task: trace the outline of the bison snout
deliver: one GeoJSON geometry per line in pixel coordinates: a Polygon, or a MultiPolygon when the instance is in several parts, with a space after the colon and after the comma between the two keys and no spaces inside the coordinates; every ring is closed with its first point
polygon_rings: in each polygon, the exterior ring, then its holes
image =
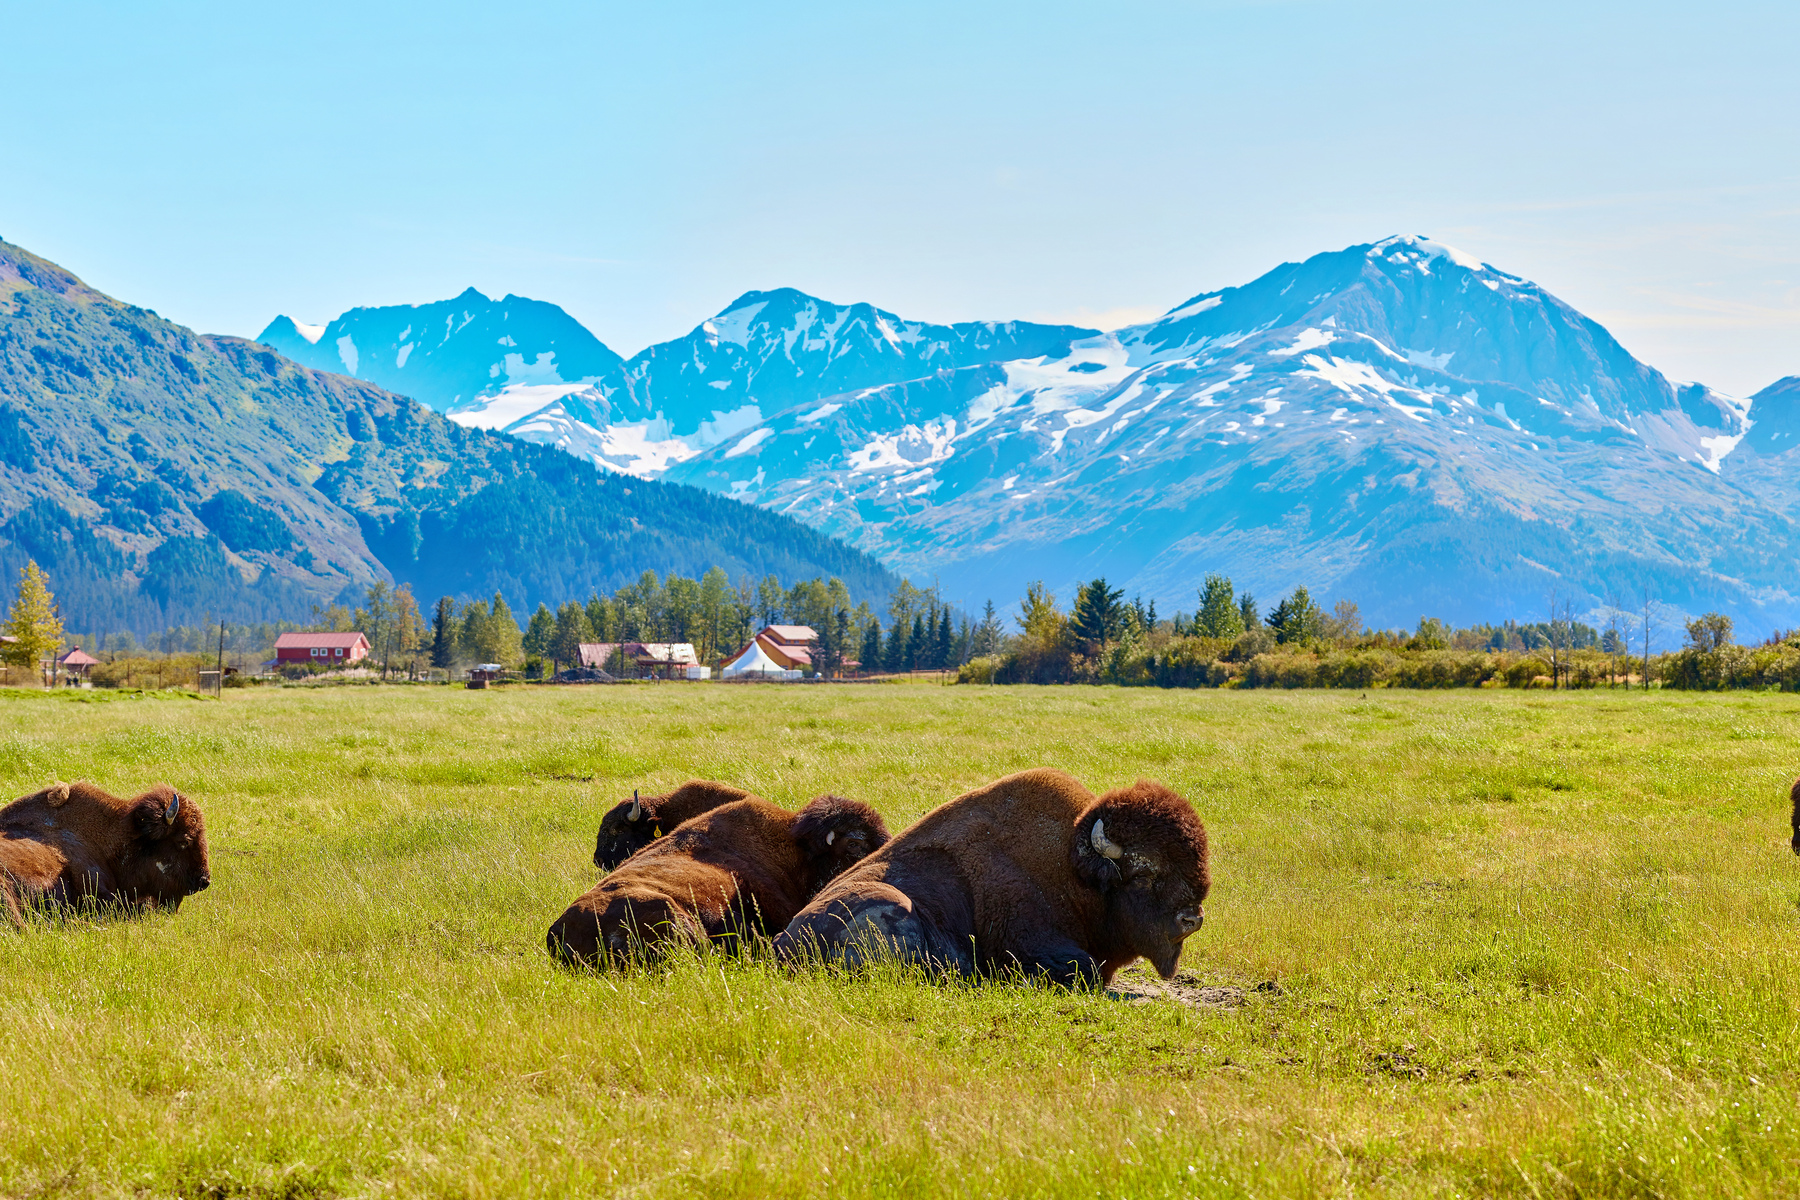
{"type": "Polygon", "coordinates": [[[190,888],[189,894],[193,894],[207,889],[211,884],[210,874],[204,874],[194,881],[190,888]]]}
{"type": "Polygon", "coordinates": [[[1186,937],[1201,928],[1204,919],[1202,910],[1197,907],[1182,910],[1176,914],[1176,924],[1181,937],[1186,937]]]}

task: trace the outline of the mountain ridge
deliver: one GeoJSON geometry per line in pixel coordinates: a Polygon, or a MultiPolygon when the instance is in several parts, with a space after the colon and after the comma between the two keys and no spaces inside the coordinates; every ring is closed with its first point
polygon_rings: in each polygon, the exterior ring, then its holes
{"type": "Polygon", "coordinates": [[[884,596],[895,578],[873,560],[798,523],[690,488],[604,473],[555,450],[455,424],[421,404],[357,379],[296,364],[260,342],[200,334],[94,290],[57,265],[0,241],[0,571],[14,572],[30,556],[52,571],[65,618],[76,630],[151,630],[206,619],[301,619],[311,605],[379,581],[412,583],[422,597],[508,595],[515,608],[618,586],[647,568],[696,574],[714,564],[736,574],[839,575],[860,596],[884,596]]]}

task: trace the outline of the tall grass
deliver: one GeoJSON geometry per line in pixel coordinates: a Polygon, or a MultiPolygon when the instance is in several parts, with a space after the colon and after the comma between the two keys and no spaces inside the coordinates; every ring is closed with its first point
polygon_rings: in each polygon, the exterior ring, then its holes
{"type": "Polygon", "coordinates": [[[53,778],[90,778],[121,792],[166,779],[202,803],[214,848],[214,886],[175,914],[119,922],[51,915],[0,941],[0,1194],[46,1196],[583,1196],[1800,1195],[1800,863],[1787,848],[1785,786],[1800,767],[1800,703],[1790,696],[1170,692],[1087,688],[671,687],[549,690],[357,689],[245,691],[204,703],[0,693],[0,786],[17,796],[53,778]],[[1184,965],[1205,981],[1245,988],[1242,1006],[1204,1010],[1017,984],[945,985],[892,969],[858,977],[705,954],[630,973],[569,973],[544,955],[544,928],[595,876],[588,859],[599,812],[634,786],[657,789],[695,775],[731,780],[790,807],[828,789],[870,800],[896,828],[968,787],[1033,764],[1065,767],[1097,789],[1153,775],[1193,798],[1213,835],[1217,886],[1184,965]]]}

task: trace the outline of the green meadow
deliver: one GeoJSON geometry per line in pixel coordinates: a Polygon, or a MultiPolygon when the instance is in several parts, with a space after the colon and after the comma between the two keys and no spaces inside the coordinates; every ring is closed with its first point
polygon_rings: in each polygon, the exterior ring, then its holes
{"type": "Polygon", "coordinates": [[[638,1196],[1800,1196],[1800,862],[1788,848],[1787,786],[1800,770],[1800,697],[1774,694],[1236,691],[1015,687],[665,685],[575,688],[336,687],[228,690],[221,701],[116,693],[0,693],[0,789],[9,797],[78,777],[126,794],[165,780],[200,802],[210,831],[214,885],[176,913],[126,920],[37,915],[23,933],[0,931],[0,1195],[23,1197],[638,1196]],[[791,808],[826,790],[870,800],[898,830],[930,808],[1003,773],[1041,764],[1069,769],[1096,792],[1149,775],[1191,798],[1213,839],[1215,889],[1182,965],[1189,1002],[1008,983],[945,984],[902,971],[787,973],[756,957],[692,956],[636,973],[575,973],[555,967],[542,949],[546,925],[597,877],[589,859],[599,813],[619,798],[700,776],[730,780],[791,808]]]}

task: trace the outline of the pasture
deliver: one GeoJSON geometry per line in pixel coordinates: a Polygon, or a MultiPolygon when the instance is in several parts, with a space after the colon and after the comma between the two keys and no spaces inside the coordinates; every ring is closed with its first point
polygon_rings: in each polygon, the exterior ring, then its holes
{"type": "Polygon", "coordinates": [[[1166,691],[1099,688],[664,686],[547,689],[341,688],[228,691],[221,702],[124,695],[0,693],[0,790],[10,799],[58,778],[88,778],[124,794],[163,779],[199,800],[211,835],[214,886],[175,914],[113,922],[54,916],[0,937],[0,1194],[12,1196],[819,1196],[1800,1195],[1800,867],[1788,846],[1786,787],[1800,770],[1800,698],[1778,695],[1166,691]],[[630,974],[577,974],[554,967],[542,948],[546,925],[597,877],[589,859],[599,812],[617,799],[700,775],[738,783],[790,808],[825,790],[871,801],[897,831],[932,806],[999,775],[1035,764],[1067,768],[1097,792],[1142,775],[1163,779],[1194,801],[1213,838],[1215,888],[1183,966],[1200,1006],[1007,984],[945,985],[904,974],[783,973],[764,962],[705,955],[630,974]]]}

